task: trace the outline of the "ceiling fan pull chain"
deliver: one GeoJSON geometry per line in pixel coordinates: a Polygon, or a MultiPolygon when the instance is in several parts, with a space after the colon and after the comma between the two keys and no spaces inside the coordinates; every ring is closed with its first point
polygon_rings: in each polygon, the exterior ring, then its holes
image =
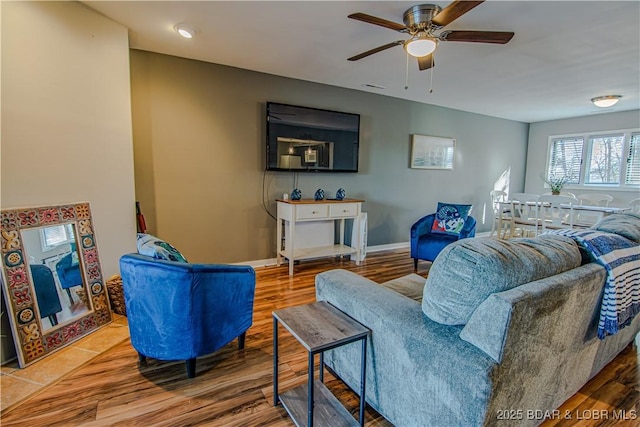
{"type": "MultiPolygon", "coordinates": [[[[433,80],[434,68],[433,65],[430,69],[430,86],[429,93],[433,93],[433,80]]],[[[432,55],[432,65],[434,61],[435,51],[432,55]]]]}
{"type": "Polygon", "coordinates": [[[409,89],[408,88],[409,69],[409,56],[410,56],[407,52],[406,57],[406,62],[405,81],[405,90],[409,89]]]}

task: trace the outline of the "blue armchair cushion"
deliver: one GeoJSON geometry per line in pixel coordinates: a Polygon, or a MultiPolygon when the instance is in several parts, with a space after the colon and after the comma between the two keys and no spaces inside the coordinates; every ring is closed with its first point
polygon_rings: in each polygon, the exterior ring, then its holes
{"type": "Polygon", "coordinates": [[[424,289],[422,304],[422,310],[430,319],[442,324],[451,325],[465,325],[477,307],[493,293],[505,291],[526,283],[552,276],[577,267],[581,265],[581,256],[577,245],[572,239],[559,236],[544,235],[536,238],[527,238],[511,239],[507,241],[488,238],[462,239],[447,246],[433,262],[424,289]]]}
{"type": "Polygon", "coordinates": [[[168,243],[150,234],[138,233],[137,236],[137,249],[139,254],[149,256],[156,259],[166,260],[186,263],[188,262],[184,256],[174,247],[168,243]]]}
{"type": "Polygon", "coordinates": [[[459,236],[465,224],[467,218],[471,209],[472,205],[454,204],[438,202],[438,204],[433,223],[432,230],[433,233],[438,233],[451,234],[459,236]]]}

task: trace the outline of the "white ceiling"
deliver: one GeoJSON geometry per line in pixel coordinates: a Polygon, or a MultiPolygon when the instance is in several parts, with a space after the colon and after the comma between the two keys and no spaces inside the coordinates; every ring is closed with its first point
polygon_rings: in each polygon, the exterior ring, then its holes
{"type": "MultiPolygon", "coordinates": [[[[172,55],[369,92],[529,123],[640,108],[640,1],[486,1],[451,24],[444,29],[512,31],[516,34],[507,45],[454,42],[441,42],[436,52],[433,79],[433,93],[429,93],[431,76],[429,71],[419,71],[414,58],[409,63],[409,88],[405,90],[406,55],[400,45],[355,62],[346,61],[348,57],[390,42],[408,38],[404,33],[346,18],[349,13],[360,12],[401,23],[403,11],[420,2],[394,1],[284,1],[280,2],[266,1],[84,1],[86,5],[128,28],[131,48],[172,55]],[[600,109],[591,105],[590,98],[610,94],[623,95],[621,101],[612,108],[600,109]],[[186,23],[198,29],[198,34],[190,40],[179,37],[173,28],[177,23],[186,23]],[[368,88],[364,84],[380,85],[384,89],[368,88]]],[[[451,2],[435,1],[442,8],[451,2]]]]}

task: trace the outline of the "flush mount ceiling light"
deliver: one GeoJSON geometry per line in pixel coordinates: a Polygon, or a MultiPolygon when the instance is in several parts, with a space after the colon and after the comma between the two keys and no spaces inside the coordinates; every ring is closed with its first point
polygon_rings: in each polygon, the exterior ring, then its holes
{"type": "Polygon", "coordinates": [[[190,39],[194,37],[196,35],[197,31],[196,29],[188,25],[184,24],[177,24],[174,28],[176,32],[185,38],[190,39]]]}
{"type": "Polygon", "coordinates": [[[415,57],[423,57],[428,55],[435,51],[437,47],[437,40],[434,38],[429,36],[425,33],[418,33],[410,38],[404,43],[404,47],[407,53],[415,57]]]}
{"type": "Polygon", "coordinates": [[[592,98],[591,101],[598,107],[605,108],[610,107],[616,104],[622,96],[620,95],[606,95],[608,96],[603,96],[592,98]]]}

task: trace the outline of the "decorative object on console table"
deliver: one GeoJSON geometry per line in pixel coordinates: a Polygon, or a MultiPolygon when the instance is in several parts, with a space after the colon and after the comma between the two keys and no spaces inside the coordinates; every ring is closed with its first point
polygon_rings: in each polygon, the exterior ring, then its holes
{"type": "Polygon", "coordinates": [[[346,190],[345,192],[344,188],[339,188],[336,193],[336,194],[335,198],[338,200],[343,200],[346,196],[346,190]]]}
{"type": "Polygon", "coordinates": [[[325,196],[324,191],[323,189],[319,189],[315,192],[314,196],[314,200],[319,201],[319,200],[323,200],[325,196]]]}
{"type": "Polygon", "coordinates": [[[296,188],[292,191],[291,196],[291,200],[301,200],[302,196],[301,190],[300,190],[296,188]]]}

